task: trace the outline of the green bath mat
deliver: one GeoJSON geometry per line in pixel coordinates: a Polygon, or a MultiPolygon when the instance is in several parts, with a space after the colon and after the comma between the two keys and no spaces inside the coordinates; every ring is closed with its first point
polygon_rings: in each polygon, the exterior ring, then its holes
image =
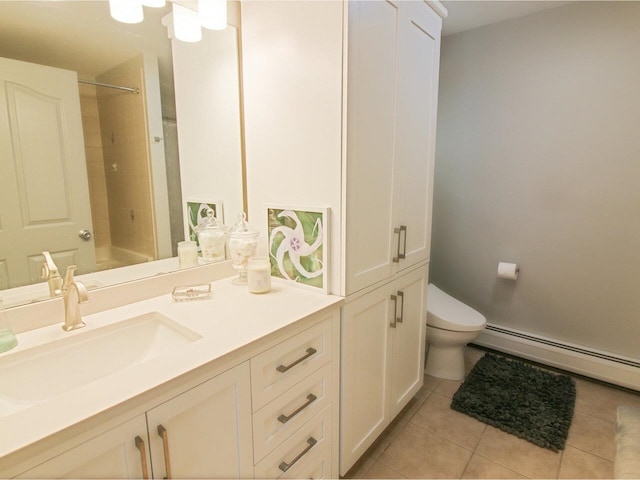
{"type": "Polygon", "coordinates": [[[529,441],[539,446],[556,451],[564,449],[566,440],[573,415],[576,394],[575,383],[570,377],[545,371],[518,360],[512,360],[487,353],[478,361],[452,399],[451,408],[507,432],[529,441]]]}

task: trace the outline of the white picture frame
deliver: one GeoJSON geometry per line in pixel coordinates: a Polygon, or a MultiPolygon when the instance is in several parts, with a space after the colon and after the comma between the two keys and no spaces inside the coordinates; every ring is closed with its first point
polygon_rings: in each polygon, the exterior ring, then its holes
{"type": "Polygon", "coordinates": [[[271,275],[302,287],[327,294],[329,293],[329,230],[330,208],[271,204],[267,206],[267,216],[268,254],[271,265],[271,275]]]}

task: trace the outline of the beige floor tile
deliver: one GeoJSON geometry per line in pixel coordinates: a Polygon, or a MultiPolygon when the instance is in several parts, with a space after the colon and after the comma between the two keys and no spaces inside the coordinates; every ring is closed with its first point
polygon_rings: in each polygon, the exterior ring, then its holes
{"type": "Polygon", "coordinates": [[[634,400],[633,396],[625,392],[601,384],[578,378],[576,381],[576,410],[611,422],[615,422],[616,416],[617,406],[625,400],[634,400]]]}
{"type": "Polygon", "coordinates": [[[375,462],[372,466],[367,472],[363,478],[368,479],[401,479],[406,478],[391,468],[379,462],[375,462]]]}
{"type": "Polygon", "coordinates": [[[616,396],[618,400],[618,405],[623,404],[635,406],[640,407],[640,392],[636,392],[617,390],[616,392],[616,396]]]}
{"type": "Polygon", "coordinates": [[[430,392],[434,392],[441,381],[441,379],[427,375],[424,375],[424,385],[421,390],[422,391],[432,393],[430,392]]]}
{"type": "Polygon", "coordinates": [[[435,393],[434,392],[413,417],[411,422],[429,430],[467,449],[472,450],[476,447],[486,427],[485,424],[469,416],[450,409],[451,398],[435,393]]]}
{"type": "Polygon", "coordinates": [[[375,460],[365,453],[347,473],[343,478],[348,479],[362,479],[371,468],[376,462],[375,460]]]}
{"type": "Polygon", "coordinates": [[[462,478],[471,479],[505,479],[528,478],[520,474],[478,455],[473,455],[464,472],[462,478]]]}
{"type": "Polygon", "coordinates": [[[407,478],[460,478],[471,456],[472,452],[457,445],[433,433],[410,422],[379,458],[380,462],[407,478]]]}
{"type": "Polygon", "coordinates": [[[613,462],[569,446],[565,450],[563,454],[558,478],[563,479],[609,479],[613,478],[613,462]]]}
{"type": "Polygon", "coordinates": [[[561,457],[560,453],[539,447],[527,441],[488,425],[476,449],[475,453],[528,477],[535,478],[555,478],[558,472],[561,457]]]}
{"type": "Polygon", "coordinates": [[[455,393],[459,388],[463,381],[443,380],[439,383],[434,392],[448,397],[452,398],[455,393]]]}
{"type": "Polygon", "coordinates": [[[610,421],[604,420],[579,411],[575,411],[566,444],[575,447],[579,449],[609,460],[613,460],[615,451],[615,423],[610,421]]]}
{"type": "Polygon", "coordinates": [[[416,395],[404,408],[371,446],[367,453],[372,459],[378,459],[384,451],[398,435],[415,414],[421,407],[425,400],[418,399],[416,395]]]}

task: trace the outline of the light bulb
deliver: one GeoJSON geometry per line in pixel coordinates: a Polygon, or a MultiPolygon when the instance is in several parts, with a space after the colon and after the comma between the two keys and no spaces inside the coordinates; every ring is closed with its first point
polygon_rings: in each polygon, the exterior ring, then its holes
{"type": "Polygon", "coordinates": [[[201,40],[202,34],[197,12],[176,3],[173,3],[173,22],[174,34],[177,39],[187,42],[196,42],[201,40]]]}
{"type": "Polygon", "coordinates": [[[140,0],[109,0],[110,11],[111,17],[120,22],[131,24],[143,22],[143,8],[140,0]]]}
{"type": "Polygon", "coordinates": [[[213,30],[224,30],[227,26],[227,0],[198,0],[198,9],[200,24],[202,27],[213,30]]]}

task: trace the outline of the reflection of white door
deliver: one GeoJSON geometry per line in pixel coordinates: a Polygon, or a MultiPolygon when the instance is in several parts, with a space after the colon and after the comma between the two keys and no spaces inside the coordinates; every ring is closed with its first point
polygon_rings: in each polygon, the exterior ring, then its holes
{"type": "Polygon", "coordinates": [[[0,202],[0,288],[12,287],[40,281],[41,251],[49,250],[60,269],[71,264],[77,265],[80,274],[95,269],[95,251],[93,239],[84,240],[78,235],[81,230],[92,232],[92,227],[80,106],[76,72],[0,58],[0,189],[2,198],[0,202]]]}

